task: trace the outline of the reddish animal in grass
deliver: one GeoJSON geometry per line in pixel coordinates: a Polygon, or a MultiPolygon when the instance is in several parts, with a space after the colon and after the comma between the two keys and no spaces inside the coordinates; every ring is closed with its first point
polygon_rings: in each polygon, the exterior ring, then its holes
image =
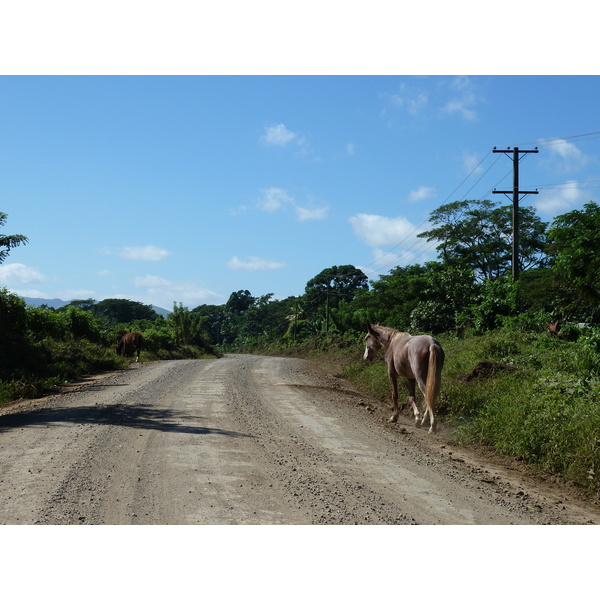
{"type": "Polygon", "coordinates": [[[135,353],[137,353],[136,362],[138,362],[142,345],[142,335],[138,332],[130,332],[125,334],[117,344],[116,351],[118,355],[131,356],[135,353]]]}
{"type": "Polygon", "coordinates": [[[409,402],[414,412],[415,424],[419,427],[423,425],[428,417],[430,425],[429,432],[435,432],[436,428],[435,413],[435,403],[441,387],[441,374],[445,356],[442,348],[438,341],[429,335],[421,335],[415,336],[379,325],[368,325],[368,329],[364,359],[368,361],[373,361],[379,349],[383,347],[385,351],[385,359],[392,390],[393,412],[390,422],[397,422],[399,412],[398,403],[397,376],[406,377],[409,394],[409,402]],[[420,413],[415,401],[415,381],[425,397],[425,411],[420,422],[420,413]]]}

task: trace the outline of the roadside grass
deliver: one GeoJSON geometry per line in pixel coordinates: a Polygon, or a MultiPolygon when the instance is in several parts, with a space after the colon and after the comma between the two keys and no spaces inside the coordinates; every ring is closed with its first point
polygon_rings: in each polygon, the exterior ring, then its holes
{"type": "MultiPolygon", "coordinates": [[[[90,374],[126,368],[133,359],[119,356],[115,352],[114,347],[92,342],[84,338],[79,339],[59,340],[49,337],[39,340],[18,336],[12,338],[3,338],[0,344],[0,406],[19,399],[36,398],[55,391],[61,384],[74,381],[90,374]]],[[[183,359],[202,359],[219,357],[220,353],[211,354],[194,346],[182,346],[178,348],[142,349],[140,361],[183,359]]]]}
{"type": "Polygon", "coordinates": [[[126,363],[124,359],[115,355],[115,351],[84,339],[75,339],[67,341],[58,341],[51,338],[36,341],[24,338],[13,339],[4,339],[0,347],[0,405],[22,398],[35,398],[52,391],[65,382],[76,380],[87,374],[123,368],[126,363]]]}
{"type": "MultiPolygon", "coordinates": [[[[600,496],[600,332],[592,329],[583,332],[575,342],[553,338],[544,333],[526,333],[500,330],[479,336],[468,335],[461,339],[451,335],[438,336],[446,355],[438,413],[452,429],[454,438],[461,443],[482,444],[494,447],[498,453],[517,457],[544,470],[574,482],[593,496],[600,496]]],[[[369,365],[357,360],[345,367],[344,375],[362,389],[382,401],[390,402],[390,390],[385,365],[381,359],[369,365]]],[[[399,387],[400,400],[404,401],[402,387],[399,387]]]]}

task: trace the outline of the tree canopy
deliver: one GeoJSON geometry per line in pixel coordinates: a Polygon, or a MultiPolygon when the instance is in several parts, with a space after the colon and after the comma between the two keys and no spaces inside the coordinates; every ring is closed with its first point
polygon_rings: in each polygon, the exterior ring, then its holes
{"type": "MultiPolygon", "coordinates": [[[[417,236],[428,240],[439,242],[437,249],[440,257],[445,263],[468,267],[473,270],[479,280],[494,280],[510,272],[512,249],[512,208],[508,206],[501,206],[489,200],[465,200],[445,204],[432,212],[429,221],[436,227],[417,236]]],[[[520,207],[519,212],[520,221],[519,230],[519,253],[520,271],[545,265],[547,240],[546,232],[547,224],[542,222],[531,207],[520,207]]]]}
{"type": "MultiPolygon", "coordinates": [[[[0,235],[0,263],[2,263],[7,257],[11,249],[28,242],[28,238],[26,236],[18,234],[11,235],[0,235]]],[[[0,227],[4,226],[7,219],[7,214],[0,211],[0,227]]]]}
{"type": "Polygon", "coordinates": [[[549,230],[549,236],[552,241],[550,252],[554,260],[554,270],[564,286],[568,286],[573,295],[572,300],[588,307],[590,314],[596,314],[600,308],[600,206],[593,202],[584,205],[583,210],[575,210],[555,218],[549,230]]]}
{"type": "Polygon", "coordinates": [[[305,289],[305,296],[307,304],[315,306],[324,303],[328,298],[330,307],[336,307],[342,299],[350,300],[354,299],[358,291],[364,289],[368,289],[368,278],[361,270],[352,265],[343,265],[339,266],[333,266],[325,269],[313,278],[307,282],[305,289]]]}

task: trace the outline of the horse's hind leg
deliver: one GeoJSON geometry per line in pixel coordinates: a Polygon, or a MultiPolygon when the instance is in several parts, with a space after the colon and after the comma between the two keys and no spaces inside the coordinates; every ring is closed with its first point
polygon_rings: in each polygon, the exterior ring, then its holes
{"type": "MultiPolygon", "coordinates": [[[[426,422],[429,416],[430,427],[429,432],[435,431],[435,421],[433,412],[426,399],[427,398],[426,391],[426,381],[422,377],[418,377],[417,379],[421,390],[424,396],[425,402],[425,408],[421,422],[416,425],[421,428],[426,422]]],[[[413,381],[413,387],[414,385],[414,379],[413,381]]]]}
{"type": "Polygon", "coordinates": [[[416,426],[419,427],[419,410],[416,403],[415,398],[415,379],[407,379],[407,384],[409,395],[409,403],[413,410],[415,421],[416,426]]]}
{"type": "Polygon", "coordinates": [[[389,421],[394,423],[397,422],[398,417],[399,413],[398,402],[397,376],[397,375],[393,370],[388,370],[388,374],[390,382],[392,395],[393,409],[393,413],[389,420],[389,421]]]}

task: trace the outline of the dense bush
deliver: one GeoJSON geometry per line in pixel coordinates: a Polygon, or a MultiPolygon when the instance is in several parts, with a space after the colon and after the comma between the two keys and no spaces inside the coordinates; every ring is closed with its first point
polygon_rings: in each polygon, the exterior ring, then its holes
{"type": "MultiPolygon", "coordinates": [[[[94,313],[94,301],[78,301],[58,311],[41,307],[26,307],[22,299],[4,289],[0,289],[0,404],[20,398],[38,396],[67,381],[71,381],[89,373],[125,367],[129,359],[117,355],[115,351],[116,343],[125,332],[132,330],[141,331],[144,339],[142,359],[200,358],[209,355],[218,355],[207,340],[202,330],[202,318],[179,306],[178,320],[157,317],[118,324],[94,313]]],[[[135,303],[128,303],[126,307],[131,313],[147,316],[135,303]],[[136,312],[131,312],[132,305],[136,312]]],[[[121,300],[102,304],[105,309],[119,310],[121,300]]]]}

